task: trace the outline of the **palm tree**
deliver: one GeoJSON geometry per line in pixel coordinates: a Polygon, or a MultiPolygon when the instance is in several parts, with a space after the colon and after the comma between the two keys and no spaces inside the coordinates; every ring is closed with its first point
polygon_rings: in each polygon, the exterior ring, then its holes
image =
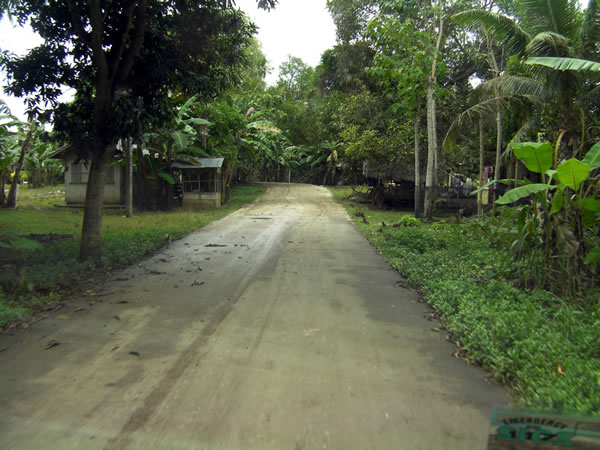
{"type": "MultiPolygon", "coordinates": [[[[519,68],[520,74],[505,72],[498,78],[486,83],[505,96],[521,96],[546,100],[537,109],[538,113],[544,112],[554,120],[550,127],[557,140],[557,149],[563,141],[571,148],[573,155],[582,150],[586,138],[584,133],[586,120],[583,110],[576,102],[584,103],[591,100],[589,96],[591,92],[597,93],[598,89],[575,70],[556,70],[560,61],[565,65],[565,58],[572,58],[565,67],[580,68],[585,64],[575,61],[582,58],[597,59],[600,54],[600,13],[599,0],[590,0],[586,11],[579,11],[576,0],[515,0],[513,17],[501,13],[484,10],[472,10],[455,15],[454,19],[462,24],[483,26],[498,44],[517,57],[512,66],[519,68]],[[521,64],[526,61],[531,64],[521,64]]],[[[587,61],[588,70],[597,70],[594,61],[587,61]]],[[[525,130],[519,131],[516,141],[523,135],[525,130]]]]}

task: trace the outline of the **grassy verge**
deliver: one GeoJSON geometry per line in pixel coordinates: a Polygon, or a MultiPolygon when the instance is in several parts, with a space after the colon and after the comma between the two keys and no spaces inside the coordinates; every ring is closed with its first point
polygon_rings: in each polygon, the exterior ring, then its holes
{"type": "Polygon", "coordinates": [[[92,277],[98,276],[99,272],[110,270],[137,260],[161,247],[164,243],[167,234],[173,239],[177,239],[229,214],[257,198],[265,190],[261,185],[233,187],[230,201],[222,207],[199,211],[177,210],[169,212],[146,212],[134,214],[133,218],[124,218],[122,212],[108,211],[103,219],[103,255],[100,264],[81,263],[77,260],[83,214],[81,210],[48,209],[61,200],[60,188],[45,188],[41,190],[22,189],[19,210],[0,210],[0,236],[8,232],[15,232],[24,236],[38,235],[44,245],[42,249],[32,250],[16,250],[0,248],[0,327],[25,317],[29,311],[58,298],[92,277]]]}
{"type": "Polygon", "coordinates": [[[513,390],[522,404],[530,408],[600,417],[600,312],[596,306],[584,309],[544,291],[519,289],[514,285],[515,270],[521,270],[508,250],[514,237],[512,230],[515,218],[510,209],[486,220],[470,219],[458,224],[439,222],[427,225],[405,219],[406,225],[381,227],[382,220],[390,225],[399,222],[407,213],[374,210],[343,199],[352,191],[348,188],[333,188],[332,193],[347,209],[361,230],[389,262],[407,278],[412,286],[420,291],[440,316],[444,326],[450,331],[470,362],[482,365],[513,390]],[[362,211],[369,223],[354,215],[358,211],[362,211]]]}

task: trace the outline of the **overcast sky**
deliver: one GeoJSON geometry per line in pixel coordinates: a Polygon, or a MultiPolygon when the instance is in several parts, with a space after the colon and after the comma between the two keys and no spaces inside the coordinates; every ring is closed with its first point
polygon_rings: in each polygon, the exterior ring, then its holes
{"type": "Polygon", "coordinates": [[[336,43],[335,26],[331,17],[326,8],[326,0],[280,0],[276,8],[270,12],[256,9],[256,0],[236,0],[236,5],[244,11],[259,28],[258,38],[262,43],[263,51],[274,70],[267,78],[267,82],[271,84],[278,79],[278,67],[289,55],[301,58],[304,62],[313,67],[319,64],[321,54],[326,50],[333,47],[336,43]]]}
{"type": "MultiPolygon", "coordinates": [[[[267,82],[273,84],[278,78],[278,66],[286,60],[288,55],[299,57],[307,64],[314,67],[319,64],[321,54],[327,49],[335,46],[335,27],[326,7],[326,0],[280,0],[278,7],[270,12],[257,9],[256,0],[236,0],[236,5],[245,12],[259,28],[258,38],[262,43],[264,53],[273,69],[267,77],[267,82]]],[[[11,24],[5,17],[0,23],[0,49],[9,50],[21,56],[41,42],[40,38],[28,28],[25,29],[11,24]]],[[[10,97],[2,92],[0,87],[0,98],[7,103],[13,114],[24,120],[24,102],[18,98],[10,97]]],[[[0,85],[4,84],[4,78],[0,75],[0,85]]]]}

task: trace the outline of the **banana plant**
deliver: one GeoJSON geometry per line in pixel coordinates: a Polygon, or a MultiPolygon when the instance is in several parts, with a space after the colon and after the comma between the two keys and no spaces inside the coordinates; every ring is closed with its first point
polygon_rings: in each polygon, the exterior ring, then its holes
{"type": "Polygon", "coordinates": [[[4,189],[5,183],[11,179],[11,168],[15,159],[18,157],[18,144],[24,139],[23,135],[11,131],[16,128],[22,127],[27,124],[18,120],[13,116],[5,103],[0,100],[0,207],[4,205],[6,198],[4,189]]]}
{"type": "Polygon", "coordinates": [[[198,142],[200,135],[198,131],[198,127],[209,127],[213,125],[210,121],[199,117],[195,117],[193,109],[198,104],[198,96],[196,95],[186,101],[180,108],[175,119],[175,127],[170,133],[171,142],[175,147],[178,153],[190,152],[196,154],[205,154],[198,142]]]}
{"type": "Polygon", "coordinates": [[[247,135],[240,140],[250,148],[250,153],[255,154],[255,159],[263,164],[261,168],[265,178],[266,178],[271,170],[276,170],[279,178],[279,172],[281,168],[289,168],[292,160],[290,153],[284,150],[290,147],[290,142],[280,129],[275,126],[275,124],[267,120],[260,120],[252,122],[247,125],[247,135]],[[256,158],[257,154],[261,157],[256,158]]]}
{"type": "Polygon", "coordinates": [[[59,182],[64,172],[64,164],[58,159],[52,158],[51,155],[55,152],[55,148],[47,142],[41,139],[40,134],[44,132],[40,128],[34,135],[32,150],[25,155],[24,169],[27,171],[31,187],[38,188],[48,184],[55,184],[59,182]]]}
{"type": "MultiPolygon", "coordinates": [[[[556,152],[550,143],[525,142],[514,145],[513,149],[515,156],[523,161],[529,171],[540,175],[542,182],[518,181],[522,185],[509,191],[497,200],[497,204],[506,205],[525,200],[530,202],[519,207],[518,224],[518,238],[512,246],[519,257],[533,248],[540,248],[546,265],[556,260],[560,267],[546,272],[546,277],[554,277],[557,270],[563,270],[572,293],[577,290],[585,273],[597,271],[597,263],[600,259],[600,246],[597,239],[592,239],[594,247],[588,250],[585,237],[597,235],[596,229],[600,226],[600,200],[598,200],[600,175],[600,142],[591,147],[582,160],[571,158],[557,165],[555,158],[556,152]],[[567,258],[566,265],[563,257],[567,258]]],[[[505,183],[517,180],[500,180],[505,183]]]]}

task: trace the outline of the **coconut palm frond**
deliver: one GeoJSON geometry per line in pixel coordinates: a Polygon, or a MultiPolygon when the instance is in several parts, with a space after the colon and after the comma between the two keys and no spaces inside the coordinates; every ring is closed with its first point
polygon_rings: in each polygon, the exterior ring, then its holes
{"type": "Polygon", "coordinates": [[[596,62],[587,60],[572,58],[546,57],[533,57],[527,59],[526,64],[546,66],[559,71],[575,71],[579,72],[586,71],[591,71],[600,72],[600,62],[596,62]]]}
{"type": "Polygon", "coordinates": [[[586,9],[584,16],[584,20],[581,27],[580,40],[579,56],[590,58],[597,51],[600,40],[600,1],[596,1],[590,0],[586,9]]]}
{"type": "Polygon", "coordinates": [[[573,39],[577,37],[579,26],[578,12],[576,2],[569,0],[521,0],[516,3],[517,15],[523,19],[531,28],[537,32],[550,30],[557,33],[573,39]]]}
{"type": "Polygon", "coordinates": [[[508,144],[506,149],[502,156],[507,160],[512,154],[512,145],[519,142],[523,141],[523,139],[528,139],[530,133],[539,129],[539,124],[538,117],[534,115],[530,115],[515,134],[508,144]]]}
{"type": "Polygon", "coordinates": [[[518,96],[527,98],[533,101],[541,101],[553,98],[554,94],[544,84],[537,80],[522,76],[504,75],[500,77],[485,82],[479,87],[490,92],[501,92],[504,97],[518,96]]]}
{"type": "Polygon", "coordinates": [[[515,134],[511,140],[510,140],[501,156],[505,162],[509,161],[513,156],[513,148],[514,144],[521,142],[525,139],[529,139],[530,134],[535,131],[538,130],[540,125],[537,116],[530,115],[515,134]]]}
{"type": "Polygon", "coordinates": [[[4,101],[0,99],[0,114],[11,116],[11,112],[8,106],[4,101]]]}
{"type": "Polygon", "coordinates": [[[503,108],[514,102],[519,102],[519,99],[515,97],[494,97],[479,102],[461,113],[457,117],[450,125],[442,143],[442,148],[445,149],[447,144],[451,139],[457,128],[467,123],[474,123],[481,115],[496,114],[498,107],[503,108]]]}
{"type": "Polygon", "coordinates": [[[599,97],[599,101],[600,99],[600,84],[589,91],[586,96],[588,100],[592,99],[595,97],[599,97]]]}
{"type": "Polygon", "coordinates": [[[528,55],[541,57],[545,56],[560,57],[566,57],[571,55],[570,41],[565,36],[552,32],[541,32],[534,37],[527,45],[526,50],[528,55]]]}
{"type": "Polygon", "coordinates": [[[514,54],[524,54],[525,48],[531,37],[516,21],[511,18],[504,15],[489,11],[483,10],[469,10],[453,15],[452,20],[460,24],[470,27],[481,26],[488,30],[499,45],[504,47],[514,54]]]}

